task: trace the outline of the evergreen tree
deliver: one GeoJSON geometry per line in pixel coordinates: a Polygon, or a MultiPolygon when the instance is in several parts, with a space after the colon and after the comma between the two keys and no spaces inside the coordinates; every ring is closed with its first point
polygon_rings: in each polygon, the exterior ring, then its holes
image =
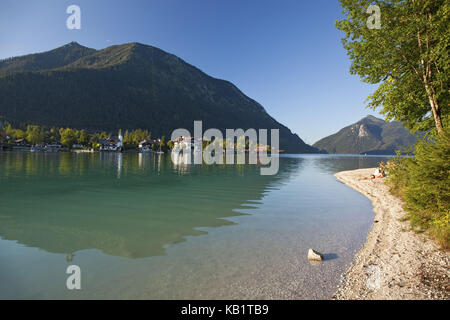
{"type": "Polygon", "coordinates": [[[450,135],[446,129],[433,143],[423,140],[416,145],[415,156],[410,158],[399,158],[395,161],[395,165],[389,169],[390,176],[389,181],[395,194],[403,197],[406,203],[405,208],[411,221],[414,226],[425,230],[429,230],[444,247],[450,247],[450,135]]]}

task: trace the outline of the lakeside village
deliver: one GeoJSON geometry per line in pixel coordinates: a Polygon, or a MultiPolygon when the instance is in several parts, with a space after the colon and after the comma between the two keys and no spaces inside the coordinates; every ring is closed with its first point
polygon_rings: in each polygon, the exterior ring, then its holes
{"type": "MultiPolygon", "coordinates": [[[[174,149],[183,150],[191,149],[194,152],[201,152],[197,148],[193,137],[181,137],[173,141],[172,140],[166,141],[165,135],[160,138],[152,138],[151,133],[147,130],[136,129],[132,131],[126,130],[123,135],[121,129],[115,137],[111,133],[103,132],[90,132],[69,128],[46,127],[34,125],[28,125],[22,128],[14,128],[11,124],[3,122],[0,118],[0,150],[6,151],[11,150],[15,151],[36,152],[75,152],[79,153],[100,152],[131,152],[152,153],[161,154],[170,152],[174,149]]],[[[270,145],[250,145],[248,140],[234,142],[235,150],[240,147],[240,143],[245,143],[245,151],[254,150],[258,152],[267,150],[270,153],[270,145]]],[[[219,141],[217,140],[209,141],[202,140],[202,152],[210,143],[223,143],[223,150],[227,150],[226,146],[231,144],[225,140],[219,141]]]]}

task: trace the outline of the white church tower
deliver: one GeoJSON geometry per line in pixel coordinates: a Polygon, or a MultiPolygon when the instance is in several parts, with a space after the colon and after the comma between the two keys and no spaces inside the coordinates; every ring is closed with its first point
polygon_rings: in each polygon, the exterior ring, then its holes
{"type": "Polygon", "coordinates": [[[123,147],[123,138],[122,131],[120,128],[119,133],[119,138],[118,136],[119,140],[118,145],[117,144],[118,149],[123,147]]]}

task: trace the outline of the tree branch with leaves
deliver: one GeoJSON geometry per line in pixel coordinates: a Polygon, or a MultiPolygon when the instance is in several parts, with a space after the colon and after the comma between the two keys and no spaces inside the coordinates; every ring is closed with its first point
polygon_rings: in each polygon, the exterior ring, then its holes
{"type": "Polygon", "coordinates": [[[449,121],[449,73],[450,5],[449,0],[394,0],[390,1],[350,0],[340,0],[343,11],[343,19],[336,22],[337,28],[346,33],[342,41],[352,62],[350,72],[360,76],[363,81],[372,84],[379,84],[378,88],[368,99],[368,107],[375,109],[381,108],[381,112],[389,120],[394,119],[400,121],[413,132],[430,130],[442,134],[449,121]],[[369,17],[366,11],[371,4],[379,6],[381,14],[381,29],[368,29],[366,22],[369,17]]]}

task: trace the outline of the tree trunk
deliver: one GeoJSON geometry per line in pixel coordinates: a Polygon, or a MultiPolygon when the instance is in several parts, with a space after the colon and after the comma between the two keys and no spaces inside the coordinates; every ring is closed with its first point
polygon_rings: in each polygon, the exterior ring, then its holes
{"type": "Polygon", "coordinates": [[[442,135],[443,131],[443,126],[438,102],[435,95],[433,91],[428,84],[425,84],[426,89],[429,99],[430,104],[435,122],[436,127],[438,134],[442,135]]]}

